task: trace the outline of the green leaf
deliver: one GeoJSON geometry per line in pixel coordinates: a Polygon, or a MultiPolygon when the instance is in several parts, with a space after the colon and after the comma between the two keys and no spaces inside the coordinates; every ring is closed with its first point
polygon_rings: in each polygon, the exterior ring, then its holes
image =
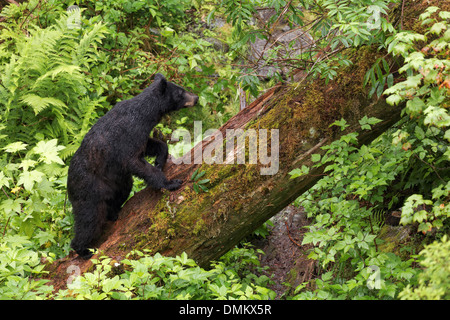
{"type": "Polygon", "coordinates": [[[410,100],[408,100],[406,104],[406,108],[410,114],[414,115],[422,113],[423,110],[425,106],[425,103],[420,98],[416,97],[414,99],[410,100]]]}
{"type": "Polygon", "coordinates": [[[332,125],[339,126],[341,129],[341,131],[345,130],[345,128],[349,126],[347,123],[348,122],[344,119],[340,119],[342,120],[337,120],[332,123],[329,127],[334,126],[332,125]]]}
{"type": "Polygon", "coordinates": [[[32,151],[35,153],[40,155],[40,161],[42,161],[47,164],[54,163],[64,165],[64,163],[60,157],[58,156],[58,152],[66,147],[62,146],[58,146],[57,144],[57,140],[55,139],[51,139],[53,140],[45,141],[39,141],[32,151]]]}
{"type": "Polygon", "coordinates": [[[427,211],[423,210],[418,210],[420,211],[415,212],[413,216],[413,221],[421,223],[423,221],[427,219],[427,211]]]}
{"type": "Polygon", "coordinates": [[[193,188],[196,193],[199,193],[200,192],[198,184],[194,183],[193,188]]]}
{"type": "Polygon", "coordinates": [[[394,95],[390,95],[387,99],[386,97],[386,102],[391,105],[397,105],[402,101],[402,97],[401,96],[397,94],[392,94],[394,95]]]}
{"type": "Polygon", "coordinates": [[[180,261],[184,266],[188,261],[188,257],[186,253],[187,252],[183,252],[181,255],[176,257],[178,261],[180,261]]]}
{"type": "Polygon", "coordinates": [[[321,155],[319,154],[312,154],[311,157],[311,161],[314,162],[319,162],[321,158],[321,155]]]}
{"type": "Polygon", "coordinates": [[[38,162],[33,160],[27,159],[24,160],[20,163],[19,168],[23,168],[24,171],[29,171],[27,170],[31,167],[34,167],[37,163],[38,162]]]}
{"type": "Polygon", "coordinates": [[[426,223],[420,223],[417,229],[418,232],[421,232],[425,234],[426,233],[432,229],[432,224],[428,222],[424,222],[426,223]]]}
{"type": "Polygon", "coordinates": [[[450,19],[450,12],[446,11],[441,11],[439,14],[440,17],[444,20],[450,19]]]}
{"type": "Polygon", "coordinates": [[[56,76],[61,73],[67,73],[71,75],[76,71],[80,71],[81,69],[80,67],[73,65],[61,65],[50,71],[38,78],[33,86],[33,90],[34,89],[36,88],[38,83],[44,79],[50,76],[51,76],[52,80],[55,80],[56,76]]]}
{"type": "Polygon", "coordinates": [[[387,74],[390,70],[389,65],[385,59],[383,58],[381,60],[385,71],[387,74]]]}
{"type": "Polygon", "coordinates": [[[40,230],[39,230],[37,234],[37,235],[34,236],[34,240],[35,239],[39,241],[39,245],[41,245],[45,244],[49,242],[53,243],[57,243],[56,242],[54,238],[54,234],[53,233],[40,230]]]}
{"type": "Polygon", "coordinates": [[[328,281],[332,279],[333,277],[333,272],[329,271],[329,272],[324,273],[321,278],[322,278],[323,281],[328,281]]]}
{"type": "Polygon", "coordinates": [[[206,171],[201,171],[203,172],[198,173],[195,178],[195,180],[197,180],[204,176],[206,173],[206,171]]]}
{"type": "Polygon", "coordinates": [[[426,114],[426,116],[424,120],[424,124],[428,125],[429,124],[433,125],[439,128],[446,127],[450,126],[450,117],[446,109],[438,107],[430,106],[428,108],[424,110],[424,114],[426,114]]]}
{"type": "Polygon", "coordinates": [[[302,174],[308,174],[310,170],[310,168],[308,166],[304,165],[303,164],[301,168],[302,174]]]}
{"type": "Polygon", "coordinates": [[[18,141],[19,142],[16,142],[9,144],[5,147],[2,149],[9,153],[13,153],[27,149],[26,148],[27,144],[26,144],[22,142],[18,141]]]}
{"type": "Polygon", "coordinates": [[[204,179],[197,182],[199,185],[200,185],[210,182],[210,179],[204,179]]]}
{"type": "Polygon", "coordinates": [[[420,140],[421,140],[425,138],[425,133],[421,127],[419,126],[415,126],[415,136],[420,140]]]}
{"type": "Polygon", "coordinates": [[[21,213],[22,206],[20,205],[26,202],[25,201],[19,198],[20,199],[8,199],[3,201],[0,206],[0,210],[1,208],[7,216],[8,215],[12,212],[19,214],[21,213]]]}
{"type": "Polygon", "coordinates": [[[195,181],[197,173],[198,173],[199,169],[200,168],[196,169],[193,173],[191,177],[192,178],[190,179],[195,181]]]}
{"type": "Polygon", "coordinates": [[[175,32],[175,30],[169,27],[166,27],[160,31],[162,36],[167,37],[171,37],[175,32]]]}
{"type": "Polygon", "coordinates": [[[437,22],[431,27],[430,32],[435,34],[439,34],[443,31],[441,30],[446,30],[447,28],[446,24],[443,22],[437,22]]]}
{"type": "Polygon", "coordinates": [[[447,139],[450,143],[450,129],[449,129],[447,130],[446,130],[444,135],[444,139],[447,139]]]}
{"type": "Polygon", "coordinates": [[[387,82],[388,88],[392,87],[394,83],[394,78],[392,73],[390,74],[389,74],[387,78],[387,82]]]}
{"type": "Polygon", "coordinates": [[[418,74],[414,76],[409,76],[405,82],[406,88],[418,88],[422,81],[422,75],[420,74],[418,74]]]}
{"type": "Polygon", "coordinates": [[[5,186],[9,188],[9,182],[10,178],[6,177],[2,171],[0,171],[0,188],[4,186],[5,186]]]}
{"type": "Polygon", "coordinates": [[[292,170],[289,173],[290,177],[291,175],[290,179],[294,179],[304,174],[302,172],[299,168],[297,168],[292,170]]]}
{"type": "Polygon", "coordinates": [[[35,182],[40,182],[45,175],[45,174],[39,171],[35,170],[31,171],[25,171],[21,174],[19,175],[18,184],[19,185],[23,185],[24,187],[27,191],[31,191],[33,187],[35,182]]]}
{"type": "Polygon", "coordinates": [[[381,122],[383,120],[378,119],[374,117],[369,118],[366,116],[363,117],[363,118],[359,120],[359,124],[360,124],[362,129],[365,129],[370,130],[371,128],[370,124],[371,125],[381,122]]]}
{"type": "Polygon", "coordinates": [[[429,18],[431,15],[433,13],[439,10],[439,7],[433,6],[429,6],[425,11],[425,12],[420,15],[419,18],[422,20],[429,18]]]}

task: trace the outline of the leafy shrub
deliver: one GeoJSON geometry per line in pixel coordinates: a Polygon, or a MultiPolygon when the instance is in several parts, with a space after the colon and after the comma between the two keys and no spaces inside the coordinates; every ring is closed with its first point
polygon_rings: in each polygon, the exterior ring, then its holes
{"type": "Polygon", "coordinates": [[[265,287],[270,281],[266,276],[257,277],[248,270],[252,266],[258,267],[259,261],[252,248],[235,248],[229,252],[217,262],[212,264],[212,269],[206,270],[197,266],[195,262],[184,253],[176,257],[164,257],[159,254],[151,255],[137,251],[130,252],[128,259],[124,259],[119,263],[113,261],[107,257],[101,257],[97,260],[93,260],[95,267],[94,272],[86,272],[72,281],[68,286],[68,290],[61,291],[56,295],[56,299],[91,299],[95,300],[112,299],[122,300],[127,299],[246,299],[274,299],[275,293],[265,287]]]}
{"type": "Polygon", "coordinates": [[[0,160],[3,165],[0,171],[0,187],[5,198],[0,201],[0,224],[4,234],[25,236],[32,240],[36,247],[57,253],[58,255],[67,254],[68,250],[69,231],[72,223],[71,217],[64,212],[65,198],[65,185],[67,170],[58,154],[64,147],[57,145],[57,141],[55,139],[48,141],[41,141],[28,151],[23,158],[17,156],[18,152],[22,153],[27,149],[27,145],[21,142],[11,143],[1,149],[5,152],[0,160]]]}
{"type": "Polygon", "coordinates": [[[41,262],[41,258],[38,253],[32,249],[32,243],[24,236],[15,235],[3,237],[0,241],[0,299],[4,300],[9,299],[18,299],[25,300],[44,299],[52,292],[53,287],[46,285],[47,280],[33,280],[33,276],[39,276],[42,272],[44,266],[41,262]]]}
{"type": "Polygon", "coordinates": [[[448,300],[450,297],[450,280],[449,276],[450,272],[450,267],[448,253],[450,250],[450,242],[447,235],[444,235],[440,241],[435,241],[431,244],[425,247],[420,253],[421,258],[420,263],[424,268],[423,272],[418,275],[418,285],[414,286],[409,285],[400,292],[399,297],[400,299],[409,300],[448,300]]]}
{"type": "MultiPolygon", "coordinates": [[[[385,253],[376,249],[380,241],[377,236],[381,226],[374,217],[375,211],[384,205],[384,197],[395,178],[407,166],[400,147],[386,144],[387,135],[380,137],[370,145],[356,149],[358,133],[354,132],[343,136],[338,140],[323,148],[327,152],[322,156],[312,154],[312,160],[319,166],[325,165],[325,176],[303,196],[299,197],[296,202],[304,207],[309,217],[314,217],[315,222],[309,226],[309,231],[305,234],[302,244],[314,244],[314,249],[309,253],[309,258],[318,260],[323,271],[323,276],[315,281],[317,289],[312,292],[305,290],[305,283],[296,288],[298,293],[294,298],[303,299],[394,299],[403,286],[403,281],[411,279],[416,274],[411,266],[413,260],[403,261],[393,253],[385,253]],[[375,268],[378,280],[376,288],[368,286],[375,268]]],[[[368,130],[379,120],[364,118],[360,122],[362,128],[368,130]]],[[[291,171],[291,179],[309,172],[300,169],[291,171]]],[[[334,123],[344,129],[346,126],[345,119],[334,123]]]]}
{"type": "MultiPolygon", "coordinates": [[[[449,204],[448,162],[450,158],[448,105],[449,101],[449,85],[448,40],[450,29],[447,21],[449,13],[430,6],[420,17],[426,29],[425,35],[404,31],[384,38],[383,45],[392,55],[402,55],[405,63],[398,71],[406,74],[406,80],[393,84],[388,75],[375,77],[374,73],[384,62],[379,59],[366,75],[366,83],[371,78],[372,86],[371,93],[380,92],[386,83],[390,86],[384,93],[391,104],[407,101],[403,120],[397,124],[398,129],[389,131],[369,145],[356,149],[358,133],[351,133],[323,148],[327,152],[322,156],[315,154],[310,158],[320,166],[325,165],[325,176],[305,195],[295,201],[304,206],[310,216],[315,218],[315,222],[303,239],[304,244],[311,243],[316,245],[308,257],[318,260],[323,270],[322,278],[315,280],[316,290],[306,291],[306,283],[297,287],[298,299],[333,299],[337,298],[368,299],[378,299],[430,297],[441,297],[445,295],[445,280],[449,274],[448,268],[442,268],[430,285],[426,287],[435,268],[445,263],[438,257],[448,255],[448,249],[445,245],[439,253],[431,247],[420,253],[426,256],[424,263],[429,269],[423,274],[413,267],[413,257],[403,261],[393,253],[385,253],[377,250],[381,240],[377,238],[380,226],[376,221],[375,216],[379,210],[389,210],[401,206],[401,224],[417,223],[419,232],[426,234],[433,230],[442,231],[449,216],[449,204]],[[419,278],[420,286],[415,290],[410,287],[419,278]],[[431,18],[431,13],[438,13],[436,18],[431,18]],[[375,273],[377,280],[373,280],[375,273]]],[[[291,173],[292,178],[309,173],[308,167],[294,169],[291,173]]],[[[360,120],[361,128],[368,129],[377,120],[368,118],[360,120]]],[[[334,122],[344,130],[346,126],[345,120],[334,122]]]]}
{"type": "Polygon", "coordinates": [[[450,37],[450,25],[447,21],[450,16],[450,12],[441,11],[436,7],[429,7],[420,17],[422,24],[428,28],[425,34],[402,32],[387,40],[390,52],[395,55],[401,55],[404,59],[405,63],[399,72],[406,73],[406,80],[399,82],[387,89],[384,93],[389,95],[387,101],[393,105],[406,100],[406,107],[403,112],[412,119],[402,128],[394,134],[394,143],[402,144],[402,148],[414,158],[416,163],[422,163],[426,166],[417,166],[412,173],[415,180],[411,179],[408,187],[420,184],[424,194],[413,194],[406,200],[402,213],[401,223],[408,224],[415,222],[419,223],[419,231],[426,233],[435,228],[442,228],[444,220],[450,218],[450,208],[449,204],[450,196],[449,169],[446,165],[450,159],[450,116],[448,112],[450,81],[449,43],[450,37]],[[438,13],[436,18],[431,18],[432,13],[438,13]]]}

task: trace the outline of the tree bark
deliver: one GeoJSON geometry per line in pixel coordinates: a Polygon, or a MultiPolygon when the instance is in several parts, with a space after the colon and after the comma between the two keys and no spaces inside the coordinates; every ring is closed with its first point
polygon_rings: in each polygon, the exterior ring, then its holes
{"type": "MultiPolygon", "coordinates": [[[[164,255],[177,255],[185,252],[201,266],[206,266],[213,260],[217,259],[245,237],[311,187],[322,177],[324,167],[314,168],[310,155],[316,153],[324,155],[325,151],[321,149],[344,134],[359,130],[359,120],[364,116],[377,118],[383,121],[373,125],[371,131],[360,132],[359,139],[360,145],[369,143],[399,120],[403,105],[394,107],[387,104],[384,98],[368,97],[367,90],[363,85],[364,75],[382,53],[371,47],[346,50],[354,64],[340,69],[335,79],[327,84],[322,79],[302,80],[301,85],[279,85],[269,90],[231,119],[219,129],[226,145],[227,129],[242,129],[246,132],[253,128],[261,139],[260,129],[279,130],[279,169],[274,175],[262,175],[260,170],[269,166],[259,163],[249,164],[248,144],[245,152],[246,160],[244,164],[229,163],[219,164],[176,164],[170,161],[164,170],[170,179],[181,179],[185,182],[178,191],[157,191],[147,188],[136,194],[125,204],[117,221],[110,224],[99,242],[99,252],[120,261],[131,251],[148,249],[153,253],[159,252],[164,255]],[[206,185],[209,191],[196,193],[193,189],[194,182],[189,180],[196,169],[207,172],[201,179],[211,179],[206,185]],[[311,168],[309,174],[295,179],[290,179],[289,171],[304,166],[311,168]],[[330,124],[343,118],[350,126],[344,131],[330,124]]],[[[48,267],[55,282],[68,279],[67,267],[77,264],[81,273],[88,269],[92,262],[80,260],[74,253],[48,267]]],[[[213,143],[207,139],[195,147],[186,157],[197,155],[213,143]]],[[[276,147],[269,138],[268,152],[276,152],[276,147]]]]}

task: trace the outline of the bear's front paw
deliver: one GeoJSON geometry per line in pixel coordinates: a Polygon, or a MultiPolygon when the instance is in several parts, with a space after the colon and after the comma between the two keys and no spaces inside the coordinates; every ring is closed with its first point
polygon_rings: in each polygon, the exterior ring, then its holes
{"type": "Polygon", "coordinates": [[[172,179],[174,180],[170,180],[167,186],[165,187],[166,189],[171,191],[176,190],[180,188],[183,182],[182,180],[178,179],[172,179]]]}

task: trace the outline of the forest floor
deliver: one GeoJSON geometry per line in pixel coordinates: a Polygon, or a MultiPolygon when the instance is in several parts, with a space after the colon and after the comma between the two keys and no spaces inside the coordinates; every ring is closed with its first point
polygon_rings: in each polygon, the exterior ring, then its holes
{"type": "Polygon", "coordinates": [[[252,240],[251,242],[257,249],[261,249],[265,254],[260,254],[260,262],[262,267],[268,267],[263,273],[271,278],[274,283],[270,286],[277,294],[276,299],[282,299],[284,294],[291,293],[299,284],[311,280],[315,275],[315,261],[307,258],[312,245],[301,245],[303,236],[308,230],[306,227],[310,224],[303,209],[290,205],[281,211],[271,219],[274,225],[270,229],[270,234],[264,238],[260,237],[252,240]]]}

